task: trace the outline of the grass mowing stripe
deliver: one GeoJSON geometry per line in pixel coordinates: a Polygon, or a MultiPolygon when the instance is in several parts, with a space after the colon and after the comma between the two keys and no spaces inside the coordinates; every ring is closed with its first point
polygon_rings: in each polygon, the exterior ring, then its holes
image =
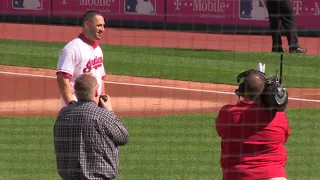
{"type": "MultiPolygon", "coordinates": [[[[214,124],[215,114],[204,114],[200,115],[190,115],[158,117],[123,118],[125,124],[129,130],[130,136],[129,144],[121,148],[120,153],[120,163],[119,180],[134,179],[207,179],[221,179],[221,171],[219,162],[220,150],[220,140],[214,129],[214,124]]],[[[0,155],[2,159],[0,162],[0,170],[3,179],[59,179],[56,170],[52,140],[52,134],[54,119],[53,117],[0,117],[0,146],[1,144],[0,155]]],[[[287,168],[288,176],[291,180],[310,179],[318,179],[320,172],[317,170],[320,164],[320,160],[318,155],[320,152],[320,146],[318,142],[320,117],[318,109],[289,109],[287,112],[290,124],[292,134],[287,144],[288,158],[287,168]]]]}
{"type": "MultiPolygon", "coordinates": [[[[250,68],[254,68],[258,62],[262,62],[266,63],[266,70],[267,74],[274,74],[279,66],[280,55],[272,53],[253,53],[220,51],[197,51],[181,49],[142,47],[119,46],[101,45],[104,53],[105,61],[105,66],[107,73],[111,74],[135,76],[164,78],[226,84],[236,84],[236,76],[241,72],[250,68]]],[[[37,67],[55,69],[58,58],[58,53],[65,43],[52,43],[32,41],[4,40],[0,40],[0,55],[1,57],[0,64],[7,65],[37,67]]],[[[317,69],[320,57],[308,55],[289,54],[284,56],[284,64],[283,69],[284,85],[287,87],[319,87],[317,69]]]]}

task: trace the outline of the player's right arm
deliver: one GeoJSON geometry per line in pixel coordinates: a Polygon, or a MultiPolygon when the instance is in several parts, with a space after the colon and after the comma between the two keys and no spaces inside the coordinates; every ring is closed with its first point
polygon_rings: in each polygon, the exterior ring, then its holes
{"type": "Polygon", "coordinates": [[[67,47],[63,48],[59,55],[59,57],[56,75],[57,73],[57,81],[59,88],[60,94],[64,100],[65,104],[69,104],[73,99],[74,101],[72,93],[73,89],[70,83],[70,81],[74,73],[75,68],[77,64],[77,61],[75,49],[69,46],[65,46],[67,47]]]}
{"type": "Polygon", "coordinates": [[[66,105],[70,104],[68,103],[74,100],[72,94],[72,88],[70,82],[70,78],[67,77],[66,74],[62,73],[58,73],[57,76],[57,81],[60,93],[60,94],[62,97],[66,105]]]}

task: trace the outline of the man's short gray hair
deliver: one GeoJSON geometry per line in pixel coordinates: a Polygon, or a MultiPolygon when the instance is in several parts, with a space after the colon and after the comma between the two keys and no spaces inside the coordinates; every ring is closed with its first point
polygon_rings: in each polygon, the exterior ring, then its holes
{"type": "Polygon", "coordinates": [[[74,88],[75,90],[75,94],[78,100],[88,100],[92,99],[96,92],[95,91],[98,85],[98,83],[95,77],[89,73],[85,73],[81,75],[75,80],[74,88]]]}

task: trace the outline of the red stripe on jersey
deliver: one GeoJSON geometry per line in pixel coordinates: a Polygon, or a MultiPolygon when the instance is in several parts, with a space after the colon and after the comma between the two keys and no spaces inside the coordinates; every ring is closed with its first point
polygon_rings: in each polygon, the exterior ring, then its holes
{"type": "Polygon", "coordinates": [[[72,75],[68,73],[64,72],[56,72],[56,75],[61,75],[70,79],[72,78],[72,75]]]}
{"type": "Polygon", "coordinates": [[[103,75],[102,78],[102,80],[105,80],[105,75],[103,75]]]}
{"type": "Polygon", "coordinates": [[[83,33],[79,33],[81,34],[77,37],[79,38],[86,43],[93,47],[94,49],[98,47],[98,45],[99,45],[97,41],[95,41],[95,40],[91,42],[85,37],[83,33]]]}

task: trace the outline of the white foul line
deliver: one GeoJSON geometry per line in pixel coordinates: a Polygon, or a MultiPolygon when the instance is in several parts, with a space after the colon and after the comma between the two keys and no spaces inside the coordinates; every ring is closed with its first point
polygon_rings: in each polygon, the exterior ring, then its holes
{"type": "MultiPolygon", "coordinates": [[[[170,89],[179,90],[191,91],[198,92],[204,92],[222,94],[227,94],[234,95],[234,92],[217,91],[213,90],[203,90],[197,89],[183,88],[166,86],[150,85],[145,84],[127,83],[117,82],[109,81],[105,81],[105,83],[114,84],[126,85],[131,86],[149,87],[154,88],[170,89]]],[[[21,73],[8,72],[0,71],[0,74],[5,74],[23,76],[36,77],[45,78],[49,78],[53,79],[57,78],[55,76],[37,75],[21,73]]],[[[291,100],[300,101],[311,102],[315,102],[320,103],[320,100],[311,99],[297,98],[290,98],[290,97],[287,99],[291,100]]]]}

